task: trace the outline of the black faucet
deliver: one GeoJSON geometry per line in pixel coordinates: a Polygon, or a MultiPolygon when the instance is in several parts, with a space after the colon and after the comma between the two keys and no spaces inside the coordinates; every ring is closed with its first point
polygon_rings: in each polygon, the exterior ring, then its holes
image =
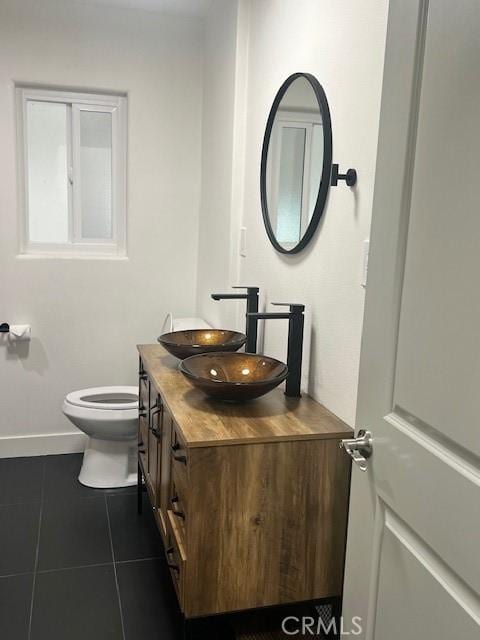
{"type": "Polygon", "coordinates": [[[286,380],[285,395],[291,397],[301,397],[301,374],[304,326],[304,315],[305,305],[301,304],[281,303],[271,303],[275,306],[288,306],[290,311],[286,312],[258,313],[259,312],[247,313],[247,317],[253,318],[257,323],[259,319],[289,319],[287,362],[289,372],[286,380]]]}
{"type": "Polygon", "coordinates": [[[246,289],[246,293],[241,293],[211,294],[211,298],[215,300],[230,299],[247,299],[246,320],[246,332],[247,340],[245,350],[248,353],[256,353],[257,347],[257,320],[249,315],[258,312],[259,287],[247,287],[237,286],[232,289],[246,289]]]}

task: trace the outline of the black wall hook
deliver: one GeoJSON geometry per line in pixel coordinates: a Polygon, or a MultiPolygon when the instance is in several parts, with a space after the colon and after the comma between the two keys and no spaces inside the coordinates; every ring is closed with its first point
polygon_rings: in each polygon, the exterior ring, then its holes
{"type": "Polygon", "coordinates": [[[9,324],[4,322],[0,324],[0,333],[9,333],[10,329],[10,328],[9,324]]]}
{"type": "Polygon", "coordinates": [[[357,181],[357,174],[356,170],[351,168],[344,174],[339,173],[339,164],[332,164],[331,186],[337,186],[339,180],[344,180],[349,187],[353,187],[357,181]]]}

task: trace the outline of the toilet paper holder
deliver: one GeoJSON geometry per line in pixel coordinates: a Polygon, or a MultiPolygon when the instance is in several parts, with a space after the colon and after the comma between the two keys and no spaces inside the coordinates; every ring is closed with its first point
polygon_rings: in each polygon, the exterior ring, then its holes
{"type": "Polygon", "coordinates": [[[0,333],[9,333],[10,331],[10,327],[8,323],[5,322],[0,324],[0,333]]]}

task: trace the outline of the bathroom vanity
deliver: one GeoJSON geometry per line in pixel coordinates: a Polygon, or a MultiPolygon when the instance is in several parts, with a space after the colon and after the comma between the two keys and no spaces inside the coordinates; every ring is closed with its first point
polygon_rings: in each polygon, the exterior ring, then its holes
{"type": "Polygon", "coordinates": [[[187,618],[282,604],[339,597],[342,590],[351,460],[339,447],[339,439],[352,437],[352,430],[324,407],[308,397],[288,399],[280,388],[250,403],[234,404],[209,399],[178,372],[178,361],[159,345],[141,345],[139,381],[139,480],[143,476],[158,527],[164,542],[168,564],[181,608],[187,618]]]}

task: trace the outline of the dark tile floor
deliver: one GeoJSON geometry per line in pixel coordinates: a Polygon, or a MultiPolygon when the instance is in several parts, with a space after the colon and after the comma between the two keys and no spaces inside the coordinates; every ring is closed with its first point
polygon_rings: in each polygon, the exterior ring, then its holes
{"type": "MultiPolygon", "coordinates": [[[[80,454],[0,460],[0,640],[135,640],[157,638],[164,640],[182,640],[184,628],[167,568],[159,535],[146,499],[142,517],[137,515],[135,488],[111,490],[92,490],[80,485],[77,479],[82,458],[80,454]]],[[[207,637],[224,639],[228,636],[208,628],[207,637]]],[[[204,637],[200,631],[189,630],[189,637],[204,637]]]]}

